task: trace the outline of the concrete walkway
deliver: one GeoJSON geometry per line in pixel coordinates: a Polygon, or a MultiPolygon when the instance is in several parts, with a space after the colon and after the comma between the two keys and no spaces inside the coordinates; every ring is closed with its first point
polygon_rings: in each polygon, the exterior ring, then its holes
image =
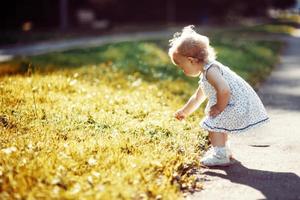
{"type": "Polygon", "coordinates": [[[258,93],[266,107],[271,120],[269,124],[251,132],[247,135],[239,136],[230,135],[231,146],[235,159],[235,163],[229,167],[223,167],[201,168],[199,176],[204,182],[204,186],[203,190],[187,197],[189,199],[205,199],[210,200],[219,199],[242,200],[266,199],[291,200],[300,199],[300,37],[287,37],[285,39],[287,43],[287,47],[283,53],[280,65],[274,70],[269,78],[262,86],[258,93]]]}

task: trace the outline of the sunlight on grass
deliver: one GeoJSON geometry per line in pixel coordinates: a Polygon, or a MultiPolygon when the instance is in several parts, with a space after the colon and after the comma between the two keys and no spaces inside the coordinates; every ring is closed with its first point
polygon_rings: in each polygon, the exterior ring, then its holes
{"type": "MultiPolygon", "coordinates": [[[[198,157],[208,148],[207,133],[202,131],[198,124],[203,114],[203,105],[185,121],[179,123],[172,114],[185,103],[196,88],[197,80],[185,77],[180,70],[171,64],[165,49],[158,45],[163,41],[147,42],[122,43],[87,49],[81,49],[26,58],[3,64],[2,69],[19,64],[20,74],[1,76],[0,81],[1,104],[0,127],[1,134],[0,143],[0,199],[43,199],[47,198],[58,199],[182,199],[183,195],[182,191],[192,191],[203,188],[195,170],[199,167],[198,157]]],[[[253,43],[214,38],[212,41],[219,52],[220,61],[225,62],[254,85],[262,80],[267,76],[275,62],[281,44],[269,42],[257,42],[253,43]]]]}
{"type": "Polygon", "coordinates": [[[185,163],[186,167],[197,166],[197,156],[205,146],[204,135],[198,127],[198,118],[192,117],[185,123],[175,121],[173,114],[175,108],[179,108],[192,90],[191,86],[181,80],[163,80],[158,83],[145,82],[139,73],[128,75],[114,70],[111,65],[101,64],[93,66],[85,66],[81,68],[64,70],[46,74],[36,74],[26,77],[22,76],[6,77],[1,78],[1,142],[0,156],[2,181],[1,190],[6,191],[0,195],[5,198],[9,196],[16,197],[65,198],[112,199],[151,198],[176,199],[180,197],[180,188],[183,183],[190,183],[190,187],[196,187],[195,176],[188,176],[181,169],[185,163]],[[172,179],[178,175],[186,178],[176,181],[172,179]],[[175,184],[169,184],[173,180],[175,184]]]}

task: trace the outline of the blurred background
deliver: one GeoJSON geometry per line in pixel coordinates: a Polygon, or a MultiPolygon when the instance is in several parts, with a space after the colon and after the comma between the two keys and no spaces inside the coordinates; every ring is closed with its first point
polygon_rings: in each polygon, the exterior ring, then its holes
{"type": "Polygon", "coordinates": [[[288,9],[295,13],[300,13],[300,0],[251,0],[246,1],[232,0],[212,0],[208,1],[200,0],[154,0],[150,1],[130,0],[25,0],[12,0],[6,1],[0,9],[1,37],[1,44],[9,44],[19,42],[13,37],[16,33],[20,39],[20,33],[29,35],[34,32],[44,33],[43,36],[35,36],[35,40],[41,37],[50,37],[51,34],[64,33],[74,34],[79,33],[101,33],[110,30],[124,29],[129,27],[132,29],[136,28],[153,26],[157,27],[182,23],[189,24],[205,25],[236,24],[251,22],[264,22],[271,14],[275,15],[278,10],[288,9]]]}

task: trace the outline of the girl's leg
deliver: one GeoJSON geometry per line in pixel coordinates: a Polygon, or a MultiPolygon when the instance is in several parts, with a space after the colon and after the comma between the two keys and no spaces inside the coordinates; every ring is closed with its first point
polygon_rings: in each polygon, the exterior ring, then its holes
{"type": "Polygon", "coordinates": [[[224,133],[210,132],[209,133],[209,138],[212,145],[213,146],[224,147],[225,145],[225,138],[226,138],[228,137],[223,135],[225,135],[224,133]]]}
{"type": "Polygon", "coordinates": [[[204,156],[202,156],[204,157],[200,160],[201,164],[208,166],[226,166],[230,165],[230,161],[225,145],[225,140],[224,133],[210,132],[209,133],[209,138],[213,147],[213,152],[204,156]]]}

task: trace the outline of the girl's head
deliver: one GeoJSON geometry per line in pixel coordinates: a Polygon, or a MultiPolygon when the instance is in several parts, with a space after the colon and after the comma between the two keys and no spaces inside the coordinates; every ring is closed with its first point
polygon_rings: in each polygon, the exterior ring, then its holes
{"type": "Polygon", "coordinates": [[[185,74],[189,76],[198,76],[203,70],[203,66],[210,61],[215,59],[215,53],[214,49],[210,46],[208,37],[201,35],[194,31],[194,27],[193,24],[188,26],[184,27],[181,33],[175,33],[173,39],[169,40],[171,46],[168,53],[173,63],[174,64],[182,68],[185,74]]]}

